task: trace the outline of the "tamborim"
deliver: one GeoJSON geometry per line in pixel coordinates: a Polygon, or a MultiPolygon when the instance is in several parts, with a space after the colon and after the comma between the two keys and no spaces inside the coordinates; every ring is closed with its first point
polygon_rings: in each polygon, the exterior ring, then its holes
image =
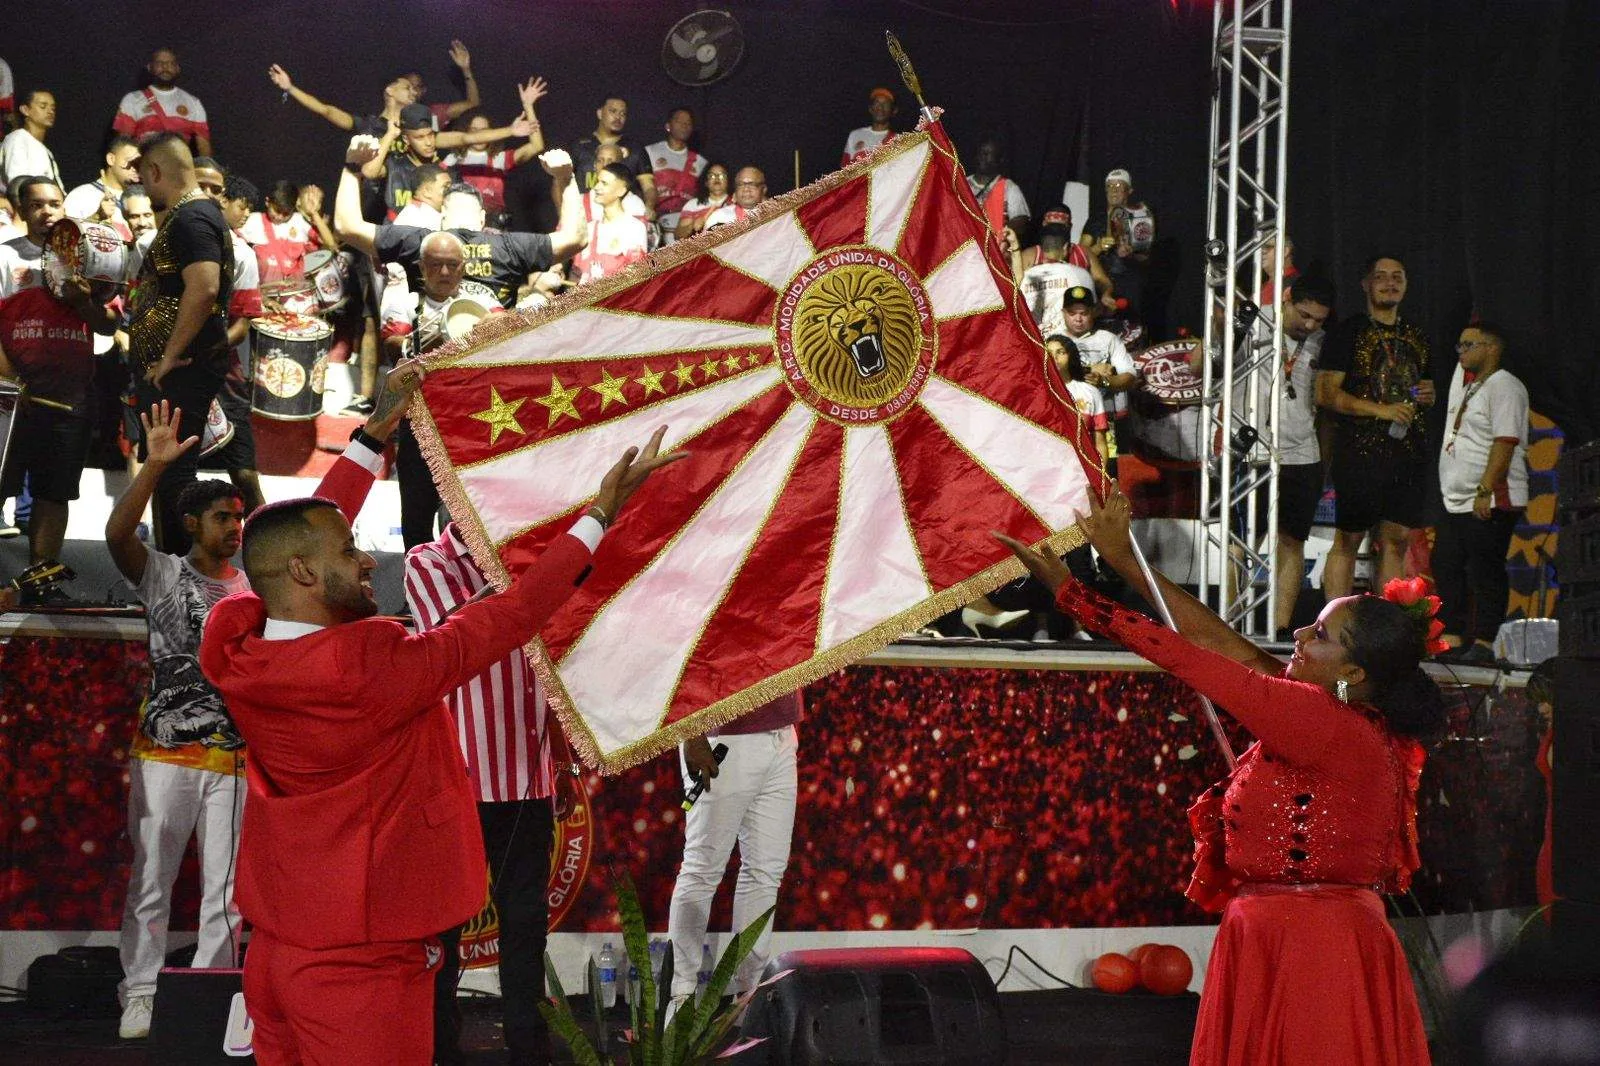
{"type": "Polygon", "coordinates": [[[199,454],[203,459],[229,444],[235,435],[235,429],[217,399],[213,399],[208,410],[206,422],[202,434],[199,454]]]}
{"type": "Polygon", "coordinates": [[[312,284],[318,304],[325,310],[336,310],[345,303],[349,292],[347,280],[349,264],[345,256],[326,249],[319,249],[305,255],[305,275],[312,284]]]}
{"type": "Polygon", "coordinates": [[[276,420],[298,421],[315,419],[321,412],[323,383],[333,330],[327,323],[311,316],[284,314],[254,320],[251,331],[251,348],[254,364],[252,398],[252,411],[276,420]]]}
{"type": "Polygon", "coordinates": [[[62,218],[50,228],[42,254],[42,267],[47,287],[56,297],[64,297],[69,283],[87,279],[96,298],[108,299],[122,290],[126,282],[127,246],[115,230],[102,224],[73,218],[62,218]]]}

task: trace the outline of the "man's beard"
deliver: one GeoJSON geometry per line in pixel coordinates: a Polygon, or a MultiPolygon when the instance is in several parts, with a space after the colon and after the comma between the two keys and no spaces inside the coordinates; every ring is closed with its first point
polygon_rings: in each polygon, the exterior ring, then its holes
{"type": "Polygon", "coordinates": [[[330,574],[325,580],[323,597],[325,606],[337,610],[348,620],[357,620],[375,616],[378,611],[377,605],[364,594],[359,582],[353,583],[346,583],[341,576],[330,574]]]}

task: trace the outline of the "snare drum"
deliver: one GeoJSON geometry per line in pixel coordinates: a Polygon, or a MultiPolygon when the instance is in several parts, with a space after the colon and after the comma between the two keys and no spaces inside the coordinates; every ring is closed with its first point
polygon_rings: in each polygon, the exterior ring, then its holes
{"type": "Polygon", "coordinates": [[[319,249],[305,255],[305,275],[314,288],[316,299],[323,311],[333,311],[343,306],[349,296],[348,262],[344,256],[327,249],[319,249]]]}
{"type": "Polygon", "coordinates": [[[68,284],[76,280],[87,280],[96,299],[108,300],[122,290],[127,279],[127,246],[117,232],[109,226],[84,220],[65,217],[54,223],[47,236],[42,254],[42,268],[47,286],[54,295],[64,298],[68,284]]]}
{"type": "Polygon", "coordinates": [[[309,316],[284,314],[258,319],[253,323],[251,347],[254,363],[252,401],[252,410],[266,418],[288,421],[312,420],[322,412],[321,395],[333,330],[327,323],[309,316]]]}

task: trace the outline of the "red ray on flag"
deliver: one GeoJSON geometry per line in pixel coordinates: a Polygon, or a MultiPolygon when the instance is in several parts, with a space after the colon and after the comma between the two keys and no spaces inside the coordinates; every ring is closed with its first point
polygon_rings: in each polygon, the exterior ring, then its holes
{"type": "Polygon", "coordinates": [[[588,506],[603,470],[660,424],[670,427],[663,447],[688,449],[692,457],[657,474],[599,548],[592,575],[530,648],[567,734],[582,757],[608,774],[638,763],[859,658],[1023,572],[989,529],[1062,551],[1083,541],[1074,523],[1102,478],[1087,431],[1064,393],[941,126],[935,121],[814,184],[759,206],[746,220],[669,247],[615,277],[582,288],[540,310],[491,319],[464,344],[432,352],[413,423],[441,491],[479,565],[501,586],[527,565],[588,506]]]}

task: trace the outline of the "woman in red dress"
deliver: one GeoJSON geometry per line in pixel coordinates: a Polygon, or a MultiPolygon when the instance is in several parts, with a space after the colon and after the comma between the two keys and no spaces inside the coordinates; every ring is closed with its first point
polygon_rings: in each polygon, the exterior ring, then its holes
{"type": "MultiPolygon", "coordinates": [[[[1381,893],[1404,891],[1418,864],[1414,803],[1426,742],[1444,730],[1442,694],[1419,665],[1438,637],[1430,618],[1438,603],[1420,585],[1331,601],[1314,624],[1295,631],[1295,650],[1286,668],[1170,581],[1155,578],[1181,632],[1175,633],[1100,596],[1075,580],[1057,560],[1001,536],[1036,576],[1056,591],[1059,609],[1187,682],[1237,719],[1257,738],[1226,781],[1210,787],[1190,809],[1197,861],[1188,897],[1223,916],[1206,974],[1191,1059],[1193,1066],[1315,1064],[1404,1066],[1429,1062],[1427,1043],[1405,954],[1387,922],[1381,893]]],[[[1129,535],[1129,503],[1113,483],[1105,503],[1079,522],[1102,557],[1137,590],[1146,590],[1129,535]]]]}

